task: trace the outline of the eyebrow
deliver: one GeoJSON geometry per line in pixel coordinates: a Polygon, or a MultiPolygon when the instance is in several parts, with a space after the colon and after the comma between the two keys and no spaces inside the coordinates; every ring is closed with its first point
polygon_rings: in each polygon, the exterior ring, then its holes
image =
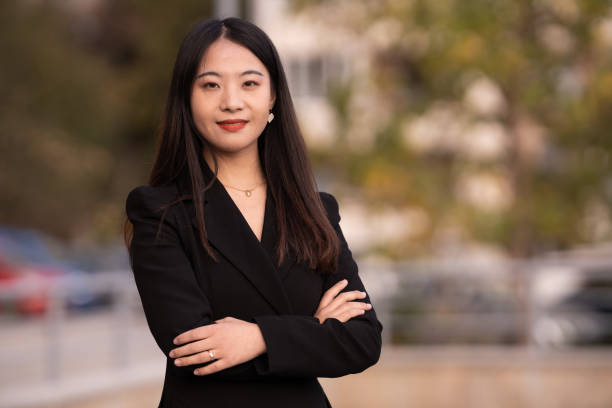
{"type": "MultiPolygon", "coordinates": [[[[196,78],[197,79],[204,76],[209,75],[220,77],[222,76],[218,73],[213,71],[208,71],[197,75],[196,78]]],[[[260,71],[254,70],[248,70],[243,72],[239,75],[242,76],[252,74],[258,75],[263,77],[264,76],[260,71]]]]}

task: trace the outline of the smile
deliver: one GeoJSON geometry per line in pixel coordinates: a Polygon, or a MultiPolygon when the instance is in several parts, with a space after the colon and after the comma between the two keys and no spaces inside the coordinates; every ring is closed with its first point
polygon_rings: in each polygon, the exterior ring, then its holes
{"type": "Polygon", "coordinates": [[[223,121],[217,122],[217,125],[223,129],[227,131],[234,132],[238,131],[244,128],[248,122],[247,120],[237,119],[229,119],[223,121]]]}

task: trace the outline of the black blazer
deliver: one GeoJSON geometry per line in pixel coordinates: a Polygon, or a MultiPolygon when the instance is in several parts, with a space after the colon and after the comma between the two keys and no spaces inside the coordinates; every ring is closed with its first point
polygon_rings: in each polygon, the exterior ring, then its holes
{"type": "MultiPolygon", "coordinates": [[[[205,222],[209,241],[219,259],[217,264],[201,246],[195,219],[195,209],[191,200],[171,206],[164,217],[158,241],[154,242],[162,212],[157,208],[190,191],[187,174],[183,173],[173,185],[160,187],[140,186],[130,192],[126,201],[126,213],[135,227],[131,245],[133,273],[151,333],[167,359],[165,378],[159,407],[330,407],[329,403],[316,377],[337,377],[362,371],[376,363],[380,356],[382,327],[373,309],[344,323],[331,317],[322,324],[313,316],[324,292],[339,280],[347,278],[348,284],[344,291],[365,290],[358,274],[358,269],[340,229],[338,205],[333,195],[321,192],[320,196],[329,218],[341,241],[338,274],[322,275],[291,257],[278,269],[272,261],[276,239],[275,211],[271,193],[267,195],[261,243],[219,180],[205,194],[205,222]],[[261,329],[268,351],[252,360],[208,376],[195,376],[192,371],[199,366],[176,367],[168,354],[175,347],[171,341],[180,333],[229,316],[256,323],[261,329]]],[[[205,163],[203,168],[207,183],[214,175],[205,163]]]]}

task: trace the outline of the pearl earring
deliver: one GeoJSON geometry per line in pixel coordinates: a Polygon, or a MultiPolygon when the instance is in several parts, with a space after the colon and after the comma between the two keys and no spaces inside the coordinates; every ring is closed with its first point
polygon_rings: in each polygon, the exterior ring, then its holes
{"type": "Polygon", "coordinates": [[[267,121],[269,123],[271,123],[274,118],[274,114],[270,111],[267,121]]]}

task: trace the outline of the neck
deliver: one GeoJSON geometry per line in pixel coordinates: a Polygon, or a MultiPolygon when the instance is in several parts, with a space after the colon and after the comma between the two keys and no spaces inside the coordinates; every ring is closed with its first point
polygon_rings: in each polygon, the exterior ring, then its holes
{"type": "MultiPolygon", "coordinates": [[[[257,149],[246,150],[231,154],[223,154],[216,152],[218,167],[218,179],[223,184],[239,188],[249,189],[265,180],[257,149]]],[[[214,172],[214,162],[212,155],[208,149],[204,149],[203,154],[206,161],[210,169],[214,172]]]]}

